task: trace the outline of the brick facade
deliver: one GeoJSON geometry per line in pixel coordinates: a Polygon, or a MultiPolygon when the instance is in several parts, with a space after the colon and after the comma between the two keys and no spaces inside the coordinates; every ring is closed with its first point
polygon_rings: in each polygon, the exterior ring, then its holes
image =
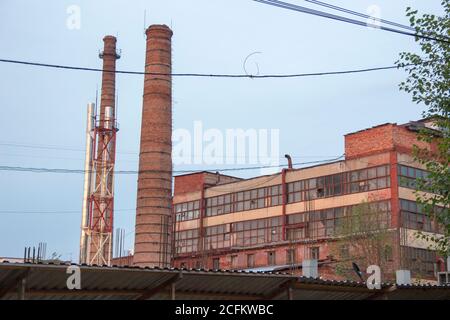
{"type": "MultiPolygon", "coordinates": [[[[273,175],[244,180],[238,178],[207,172],[194,173],[175,177],[172,220],[174,221],[172,243],[173,254],[172,263],[173,267],[216,269],[246,269],[271,268],[301,274],[301,262],[305,259],[318,258],[319,266],[319,275],[328,279],[343,279],[336,272],[336,260],[331,253],[330,245],[334,240],[333,236],[304,236],[303,240],[293,241],[283,236],[288,220],[297,215],[306,215],[321,212],[322,217],[341,208],[349,208],[365,202],[373,204],[380,203],[389,204],[389,224],[392,232],[392,258],[388,264],[390,273],[401,267],[402,251],[400,232],[402,226],[399,190],[403,198],[413,199],[413,191],[399,187],[398,165],[406,161],[411,166],[413,162],[411,154],[413,144],[418,144],[422,147],[426,146],[415,139],[417,133],[407,125],[385,124],[373,128],[345,135],[346,160],[307,168],[289,170],[273,175]],[[283,237],[275,237],[278,240],[242,246],[236,245],[238,230],[231,230],[236,223],[242,223],[274,219],[281,218],[282,226],[277,223],[275,229],[265,229],[261,235],[266,240],[269,230],[274,235],[282,230],[283,237]],[[311,179],[325,183],[324,190],[316,186],[314,197],[291,202],[282,199],[287,199],[293,183],[301,181],[304,186],[309,185],[311,179]],[[247,192],[257,195],[264,188],[264,197],[251,202],[255,207],[235,211],[227,209],[227,197],[235,201],[228,205],[238,209],[239,194],[247,192]],[[228,243],[222,247],[205,247],[208,236],[212,236],[206,230],[217,228],[223,228],[222,233],[216,230],[216,241],[228,243]],[[198,251],[176,251],[180,240],[186,239],[193,243],[189,248],[198,247],[198,251]],[[341,182],[330,189],[326,184],[328,180],[333,181],[335,176],[340,176],[341,182]],[[182,219],[178,220],[178,212],[190,214],[182,219]],[[212,211],[208,211],[208,206],[220,206],[212,211]],[[197,232],[189,233],[180,238],[182,232],[197,232]]],[[[294,228],[302,228],[311,224],[314,220],[296,224],[294,228]]],[[[320,222],[323,228],[328,228],[325,220],[320,222]]],[[[304,229],[309,235],[312,229],[304,229]]],[[[305,190],[302,197],[311,191],[305,190]]],[[[255,233],[259,234],[259,229],[255,229],[255,233]]],[[[431,150],[435,146],[428,146],[431,150]]]]}

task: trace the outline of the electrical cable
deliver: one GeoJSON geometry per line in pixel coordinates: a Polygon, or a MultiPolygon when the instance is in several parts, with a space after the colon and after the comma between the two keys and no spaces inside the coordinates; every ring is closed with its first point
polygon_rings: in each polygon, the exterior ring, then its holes
{"type": "Polygon", "coordinates": [[[321,1],[313,0],[304,0],[304,1],[321,6],[328,8],[346,13],[360,17],[364,18],[369,19],[375,20],[385,24],[398,27],[406,30],[413,31],[417,31],[412,27],[400,24],[400,23],[393,22],[388,20],[375,17],[355,11],[348,9],[335,5],[329,4],[321,1]]]}
{"type": "MultiPolygon", "coordinates": [[[[78,213],[78,215],[81,211],[81,209],[79,210],[60,210],[48,211],[34,210],[30,211],[28,210],[0,210],[0,214],[65,214],[78,213]]],[[[137,209],[133,208],[135,209],[114,209],[114,212],[125,212],[134,211],[137,209]]]]}
{"type": "MultiPolygon", "coordinates": [[[[81,152],[85,153],[85,149],[77,149],[69,147],[52,145],[37,145],[27,144],[8,142],[0,142],[0,146],[37,149],[63,150],[81,152]]],[[[319,158],[329,158],[334,156],[328,155],[314,155],[296,156],[294,155],[290,157],[294,159],[319,158]]],[[[127,151],[124,152],[116,151],[116,153],[120,154],[139,155],[139,152],[127,151]]],[[[220,157],[226,159],[246,159],[248,156],[241,156],[243,157],[235,156],[228,157],[220,157]]],[[[28,155],[14,154],[0,154],[0,155],[24,157],[28,155]]],[[[84,158],[62,158],[60,159],[77,160],[84,160],[84,158]]],[[[191,156],[196,157],[200,155],[195,154],[191,154],[191,156]]],[[[279,159],[285,159],[285,156],[280,156],[279,159]]],[[[59,158],[57,157],[51,157],[49,156],[45,158],[59,158]]],[[[133,160],[133,162],[137,162],[139,160],[133,160]]],[[[41,156],[35,156],[29,157],[39,157],[41,156]]],[[[126,161],[125,159],[120,161],[126,161]]]]}
{"type": "MultiPolygon", "coordinates": [[[[24,144],[20,143],[4,142],[0,142],[0,145],[10,147],[29,148],[34,149],[55,150],[61,150],[79,152],[85,152],[85,149],[79,148],[75,148],[62,146],[50,145],[40,145],[24,144]]],[[[134,155],[138,154],[137,152],[125,151],[121,151],[123,152],[118,152],[116,153],[125,154],[130,154],[134,155]]]]}
{"type": "MultiPolygon", "coordinates": [[[[152,173],[156,172],[161,173],[177,173],[181,174],[192,173],[199,173],[207,171],[212,172],[219,172],[240,171],[261,169],[272,168],[278,168],[287,167],[287,164],[283,165],[275,165],[257,166],[251,167],[229,168],[222,168],[206,170],[175,170],[171,171],[157,170],[143,170],[139,171],[133,170],[118,170],[113,173],[118,174],[135,174],[151,172],[152,173]]],[[[90,171],[79,169],[55,168],[19,167],[21,166],[8,166],[0,165],[0,171],[30,172],[39,173],[59,173],[84,174],[90,171]]],[[[300,165],[315,164],[326,163],[334,161],[341,159],[345,155],[341,155],[341,156],[331,159],[313,161],[303,162],[294,163],[293,165],[300,165]]]]}
{"type": "Polygon", "coordinates": [[[376,25],[371,23],[365,22],[336,15],[317,10],[312,9],[276,0],[253,0],[253,1],[273,6],[291,10],[304,13],[322,17],[334,20],[348,23],[366,27],[369,27],[386,31],[414,37],[423,39],[430,40],[447,43],[450,43],[450,39],[446,37],[440,39],[428,36],[415,33],[408,32],[383,26],[376,25]]]}
{"type": "MultiPolygon", "coordinates": [[[[137,71],[115,70],[105,70],[98,68],[92,68],[72,66],[41,63],[7,59],[0,59],[0,62],[33,66],[42,67],[63,69],[83,71],[103,72],[121,74],[144,75],[164,76],[181,77],[202,77],[225,78],[249,78],[253,79],[276,78],[293,78],[317,76],[338,75],[360,73],[394,69],[398,69],[398,66],[388,66],[368,68],[337,71],[307,73],[291,74],[270,74],[262,75],[240,74],[215,74],[193,73],[165,73],[143,72],[137,71]]],[[[407,66],[411,66],[414,64],[408,64],[407,66]]]]}

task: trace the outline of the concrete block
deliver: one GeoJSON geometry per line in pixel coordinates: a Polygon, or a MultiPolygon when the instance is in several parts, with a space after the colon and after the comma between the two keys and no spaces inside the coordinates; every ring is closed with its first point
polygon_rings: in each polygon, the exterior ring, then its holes
{"type": "Polygon", "coordinates": [[[410,285],[411,283],[411,274],[410,270],[397,270],[396,273],[396,281],[397,285],[410,285]]]}
{"type": "Polygon", "coordinates": [[[318,261],[314,259],[309,259],[311,260],[303,260],[302,264],[302,268],[303,276],[313,278],[317,278],[319,277],[318,270],[318,261]]]}

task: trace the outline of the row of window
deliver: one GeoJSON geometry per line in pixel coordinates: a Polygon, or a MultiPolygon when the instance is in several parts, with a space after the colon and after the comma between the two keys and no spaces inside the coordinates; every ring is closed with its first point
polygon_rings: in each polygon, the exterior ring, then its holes
{"type": "MultiPolygon", "coordinates": [[[[437,269],[436,260],[437,256],[435,251],[426,249],[422,249],[402,246],[401,248],[402,264],[416,275],[424,275],[433,276],[437,269]]],[[[239,262],[238,254],[229,255],[232,269],[243,268],[245,267],[252,268],[256,267],[256,261],[254,252],[245,256],[246,261],[239,262]]],[[[285,251],[286,264],[294,264],[298,262],[297,257],[297,250],[294,248],[290,248],[285,251]]],[[[267,259],[265,265],[271,266],[277,264],[277,251],[266,251],[267,259]]],[[[308,252],[309,258],[318,260],[320,257],[320,247],[310,247],[308,252]]],[[[386,245],[384,252],[384,257],[386,261],[392,261],[392,246],[386,245]]],[[[212,258],[212,269],[220,269],[220,257],[212,258]]],[[[341,251],[342,249],[341,257],[349,256],[349,248],[346,246],[342,246],[341,251]]],[[[198,268],[202,267],[201,261],[197,260],[191,267],[198,268]]],[[[188,268],[186,262],[180,262],[180,268],[188,268]]]]}
{"type": "MultiPolygon", "coordinates": [[[[376,190],[390,187],[390,174],[388,165],[384,165],[376,167],[303,180],[292,182],[287,184],[287,203],[292,203],[325,197],[376,190]]],[[[273,186],[227,194],[206,199],[206,216],[212,216],[280,205],[282,204],[282,185],[273,186]]],[[[417,179],[427,177],[427,172],[423,170],[403,165],[398,166],[399,186],[415,189],[417,188],[417,179]]],[[[177,221],[185,221],[199,218],[200,212],[200,200],[197,200],[189,202],[181,203],[174,206],[177,221]]]]}
{"type": "Polygon", "coordinates": [[[391,219],[391,207],[389,201],[381,201],[371,203],[352,206],[340,207],[327,209],[306,213],[301,213],[287,216],[287,236],[288,240],[298,240],[308,238],[319,238],[328,237],[345,232],[349,232],[353,228],[362,227],[357,225],[351,226],[357,222],[360,224],[365,223],[362,231],[367,231],[384,229],[389,227],[391,219]],[[359,221],[354,221],[357,214],[359,221]]]}
{"type": "MultiPolygon", "coordinates": [[[[320,198],[368,191],[386,188],[390,187],[390,174],[388,165],[385,165],[371,168],[358,170],[292,182],[287,184],[287,195],[286,199],[287,203],[291,203],[320,198]]],[[[206,209],[206,216],[213,216],[230,213],[281,205],[283,201],[282,185],[274,185],[276,186],[265,187],[222,195],[205,199],[206,209]]],[[[198,218],[200,205],[199,200],[191,202],[185,203],[175,205],[175,212],[177,217],[177,221],[189,220],[198,218]]]]}
{"type": "MultiPolygon", "coordinates": [[[[285,263],[290,265],[297,263],[297,250],[294,248],[290,248],[285,250],[285,263]]],[[[266,251],[267,256],[267,260],[265,265],[269,266],[273,266],[277,264],[277,251],[266,251]]],[[[309,258],[318,260],[319,256],[320,248],[318,247],[309,247],[309,258]]],[[[246,268],[255,268],[255,254],[247,254],[247,259],[246,268]]],[[[243,267],[236,264],[238,263],[233,264],[233,255],[232,257],[232,268],[243,267]]],[[[237,256],[236,254],[234,261],[238,262],[237,261],[237,256]]]]}
{"type": "MultiPolygon", "coordinates": [[[[332,236],[342,231],[341,227],[350,217],[355,215],[356,210],[366,210],[360,214],[365,217],[363,221],[368,223],[364,230],[365,231],[373,230],[369,227],[378,228],[387,228],[390,224],[390,201],[381,201],[368,204],[335,208],[321,210],[305,213],[294,214],[286,216],[287,240],[316,239],[332,236]]],[[[224,224],[205,228],[204,245],[204,250],[210,250],[234,247],[239,248],[282,241],[282,232],[283,216],[224,224]]],[[[177,247],[176,251],[178,253],[194,252],[198,251],[198,239],[193,239],[199,236],[198,229],[176,232],[175,242],[177,247]]]]}
{"type": "MultiPolygon", "coordinates": [[[[239,263],[239,256],[236,254],[229,256],[230,261],[231,269],[244,268],[252,268],[256,267],[255,258],[255,253],[251,253],[244,256],[245,260],[239,263]]],[[[297,250],[294,248],[290,248],[285,250],[285,263],[289,265],[297,263],[297,250]]],[[[277,265],[277,251],[267,251],[266,254],[267,259],[265,265],[272,266],[277,265]]],[[[319,259],[320,247],[309,247],[309,259],[319,259]]],[[[220,264],[221,258],[217,257],[212,259],[212,269],[221,269],[220,264]]],[[[195,261],[191,267],[196,268],[201,268],[201,261],[197,260],[199,261],[195,261]]],[[[188,268],[186,262],[181,262],[180,265],[181,268],[188,268]]]]}
{"type": "Polygon", "coordinates": [[[386,188],[390,186],[390,181],[389,176],[390,174],[388,165],[381,166],[336,174],[322,177],[314,178],[293,182],[287,184],[288,203],[296,202],[320,198],[367,191],[386,188]]]}
{"type": "Polygon", "coordinates": [[[206,200],[206,216],[214,216],[229,213],[249,210],[273,206],[280,205],[282,204],[282,185],[274,185],[276,186],[266,187],[229,194],[208,198],[206,200]]]}

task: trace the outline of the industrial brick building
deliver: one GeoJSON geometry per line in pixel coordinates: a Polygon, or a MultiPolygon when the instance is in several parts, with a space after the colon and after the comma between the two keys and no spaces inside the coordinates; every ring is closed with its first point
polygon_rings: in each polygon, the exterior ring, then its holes
{"type": "Polygon", "coordinates": [[[385,274],[402,268],[411,270],[413,278],[435,279],[435,272],[445,269],[445,262],[423,241],[419,241],[415,235],[417,230],[429,233],[439,233],[439,226],[421,211],[415,200],[415,178],[425,176],[424,167],[415,161],[412,154],[414,145],[431,149],[435,147],[416,140],[417,130],[424,126],[432,128],[432,120],[422,120],[400,125],[389,123],[345,135],[345,160],[297,169],[288,167],[277,174],[244,179],[208,172],[188,174],[175,177],[173,204],[173,262],[174,267],[224,269],[259,270],[297,270],[305,259],[318,261],[320,277],[336,278],[335,265],[337,261],[329,246],[336,241],[337,228],[345,218],[349,216],[354,208],[366,202],[377,213],[378,221],[388,228],[391,235],[387,248],[389,270],[384,270],[385,274]]]}
{"type": "MultiPolygon", "coordinates": [[[[424,167],[414,161],[412,153],[414,144],[432,149],[436,147],[416,140],[418,128],[426,126],[432,128],[433,122],[429,119],[399,125],[390,123],[345,135],[345,159],[304,168],[293,168],[289,157],[289,166],[276,174],[245,179],[205,171],[175,177],[173,189],[172,150],[172,30],[164,25],[152,25],[146,31],[146,51],[137,193],[134,256],[112,258],[114,202],[113,182],[115,157],[116,125],[114,93],[115,89],[115,64],[120,55],[116,49],[116,39],[111,36],[104,37],[102,92],[100,111],[97,115],[93,103],[88,107],[87,144],[80,250],[80,263],[90,265],[133,265],[138,267],[216,269],[300,272],[300,268],[315,270],[318,264],[320,277],[335,279],[343,276],[338,270],[352,265],[354,253],[372,258],[373,250],[382,248],[382,253],[376,252],[378,258],[365,264],[358,261],[362,268],[369,264],[381,265],[385,279],[396,270],[411,269],[413,277],[435,279],[435,273],[445,268],[445,262],[429,248],[429,244],[416,238],[416,232],[439,233],[439,227],[425,215],[415,201],[416,178],[425,176],[424,167]],[[370,244],[365,250],[354,249],[348,235],[344,236],[340,229],[357,215],[364,204],[364,224],[375,227],[351,233],[359,236],[354,240],[377,238],[381,230],[387,230],[387,236],[382,246],[370,244]],[[343,244],[346,239],[351,245],[343,244]]],[[[317,272],[307,275],[316,278],[317,272]]]]}

